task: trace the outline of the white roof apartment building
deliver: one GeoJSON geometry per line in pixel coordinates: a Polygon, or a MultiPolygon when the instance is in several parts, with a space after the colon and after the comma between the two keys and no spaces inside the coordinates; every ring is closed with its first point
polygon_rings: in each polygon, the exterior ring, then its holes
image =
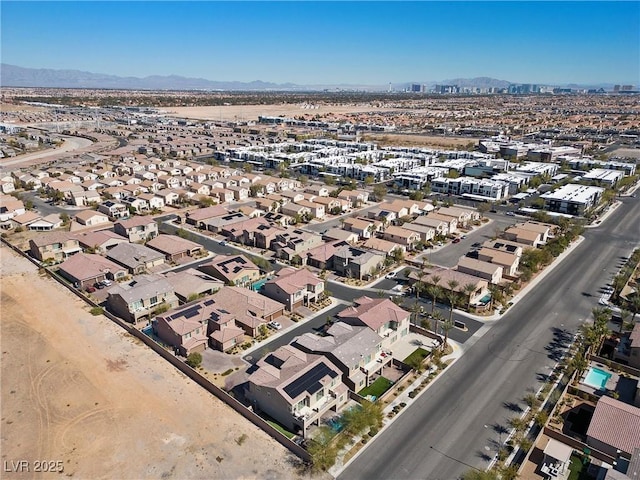
{"type": "Polygon", "coordinates": [[[600,187],[580,185],[578,184],[568,184],[554,191],[545,193],[540,196],[545,202],[545,209],[554,212],[564,213],[579,216],[584,215],[584,213],[598,204],[605,189],[600,187]]]}

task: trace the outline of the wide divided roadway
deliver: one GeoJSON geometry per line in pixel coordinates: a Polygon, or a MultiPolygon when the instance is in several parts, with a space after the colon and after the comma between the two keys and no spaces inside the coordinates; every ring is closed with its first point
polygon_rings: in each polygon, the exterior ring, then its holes
{"type": "Polygon", "coordinates": [[[538,388],[582,322],[591,320],[591,310],[597,306],[597,292],[614,277],[623,256],[628,257],[640,241],[640,208],[635,198],[624,198],[620,207],[598,227],[584,231],[585,240],[497,322],[481,336],[475,337],[465,345],[465,353],[387,427],[341,472],[338,480],[373,479],[408,479],[453,480],[471,468],[485,469],[505,438],[503,429],[508,427],[508,420],[517,415],[518,407],[524,408],[523,396],[538,388]]]}

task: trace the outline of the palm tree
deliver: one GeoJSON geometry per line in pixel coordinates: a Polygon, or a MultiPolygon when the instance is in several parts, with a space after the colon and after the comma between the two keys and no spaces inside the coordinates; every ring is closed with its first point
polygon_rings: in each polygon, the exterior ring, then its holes
{"type": "Polygon", "coordinates": [[[635,323],[635,318],[638,312],[640,312],[640,293],[636,292],[636,293],[628,297],[627,299],[632,312],[633,312],[632,323],[635,323]]]}
{"type": "Polygon", "coordinates": [[[470,310],[471,299],[473,294],[476,290],[476,285],[472,283],[468,283],[463,286],[463,291],[466,295],[467,299],[467,311],[471,311],[470,310]]]}
{"type": "Polygon", "coordinates": [[[438,333],[438,326],[439,321],[443,321],[445,319],[440,311],[437,311],[433,313],[432,317],[434,321],[433,330],[437,335],[438,333]]]}
{"type": "Polygon", "coordinates": [[[434,313],[436,301],[441,292],[441,287],[434,285],[427,285],[425,289],[426,293],[432,298],[432,303],[431,314],[433,315],[434,313]]]}
{"type": "Polygon", "coordinates": [[[442,327],[445,336],[444,341],[444,347],[446,348],[448,345],[448,338],[449,332],[454,326],[454,322],[450,319],[444,322],[443,321],[442,327]]]}
{"type": "Polygon", "coordinates": [[[449,315],[449,319],[452,323],[453,319],[453,312],[456,307],[458,303],[459,298],[457,293],[454,291],[449,291],[446,296],[449,302],[450,310],[449,315]]]}
{"type": "Polygon", "coordinates": [[[489,290],[491,299],[490,300],[490,307],[492,310],[494,306],[494,302],[499,301],[497,302],[502,302],[503,299],[504,301],[503,293],[501,289],[498,285],[493,284],[489,284],[488,289],[489,290]]]}

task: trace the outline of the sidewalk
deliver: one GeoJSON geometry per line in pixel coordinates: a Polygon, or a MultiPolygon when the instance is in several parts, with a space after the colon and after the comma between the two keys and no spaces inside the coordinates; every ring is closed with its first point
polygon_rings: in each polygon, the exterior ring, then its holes
{"type": "Polygon", "coordinates": [[[607,219],[618,207],[622,205],[621,201],[616,201],[607,208],[603,215],[597,218],[598,219],[591,224],[584,227],[586,228],[596,228],[601,226],[607,219]]]}
{"type": "MultiPolygon", "coordinates": [[[[450,362],[442,371],[425,386],[412,399],[409,395],[410,392],[419,387],[423,381],[428,381],[428,377],[435,370],[427,369],[421,374],[383,409],[383,425],[376,436],[381,434],[384,430],[390,426],[397,417],[401,415],[426,391],[430,388],[441,378],[442,374],[462,356],[463,352],[462,345],[449,339],[448,343],[453,349],[452,353],[442,358],[442,362],[450,362]],[[402,403],[406,404],[390,419],[387,415],[393,411],[394,407],[399,407],[402,403]]],[[[358,444],[363,437],[361,436],[352,440],[344,449],[339,452],[335,464],[327,471],[335,478],[352,462],[372,443],[370,442],[364,445],[345,464],[343,461],[344,456],[356,445],[358,444]]]]}

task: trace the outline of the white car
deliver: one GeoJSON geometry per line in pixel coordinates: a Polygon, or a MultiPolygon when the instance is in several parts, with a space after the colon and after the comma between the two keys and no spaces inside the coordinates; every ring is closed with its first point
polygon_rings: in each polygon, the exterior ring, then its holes
{"type": "Polygon", "coordinates": [[[393,279],[394,278],[397,276],[397,272],[391,272],[387,274],[385,278],[389,279],[393,279]]]}
{"type": "Polygon", "coordinates": [[[112,285],[114,283],[110,280],[106,279],[100,282],[103,286],[108,287],[112,285]]]}
{"type": "Polygon", "coordinates": [[[280,323],[276,321],[270,321],[269,323],[268,321],[268,326],[276,330],[280,330],[282,327],[280,323]]]}

